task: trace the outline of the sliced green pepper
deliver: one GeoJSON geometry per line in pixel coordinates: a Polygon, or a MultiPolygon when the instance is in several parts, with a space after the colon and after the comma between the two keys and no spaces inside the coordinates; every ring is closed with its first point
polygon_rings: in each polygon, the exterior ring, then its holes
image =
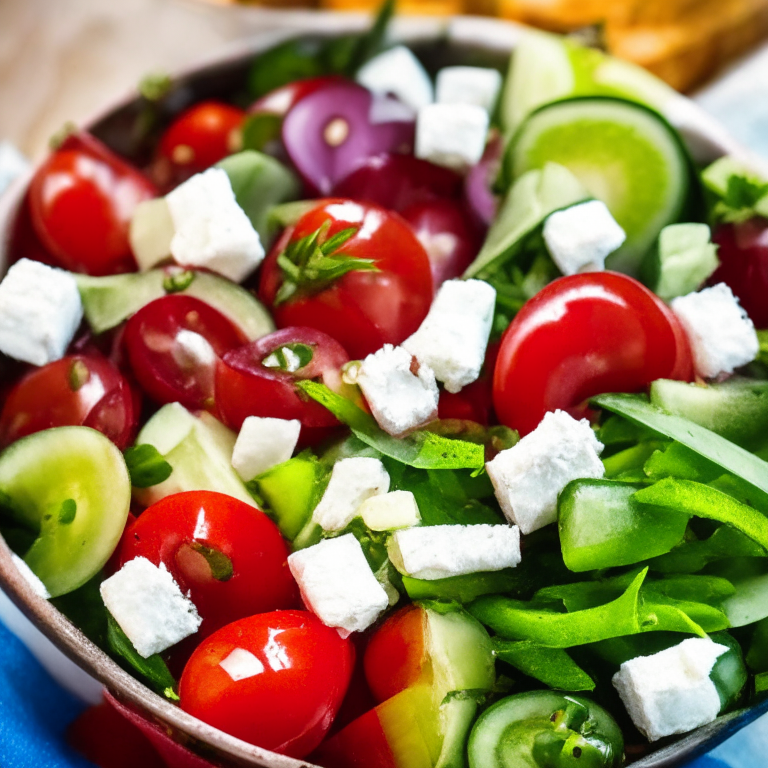
{"type": "Polygon", "coordinates": [[[530,677],[536,679],[557,690],[572,691],[594,690],[595,684],[591,677],[562,649],[547,648],[528,641],[510,641],[497,638],[494,641],[494,651],[497,658],[509,664],[530,677]]]}

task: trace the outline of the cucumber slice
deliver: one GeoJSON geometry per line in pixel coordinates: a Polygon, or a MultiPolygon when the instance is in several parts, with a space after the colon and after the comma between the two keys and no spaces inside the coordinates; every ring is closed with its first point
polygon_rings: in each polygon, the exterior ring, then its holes
{"type": "Polygon", "coordinates": [[[60,427],[39,432],[17,441],[0,455],[0,504],[8,508],[16,522],[40,533],[23,559],[42,581],[53,598],[79,588],[101,570],[117,546],[125,526],[130,505],[130,480],[123,455],[111,441],[97,431],[84,427],[60,427]]]}
{"type": "Polygon", "coordinates": [[[458,691],[450,694],[441,705],[439,712],[443,735],[442,747],[435,768],[466,768],[466,747],[468,736],[478,710],[478,702],[471,692],[458,691]]]}
{"type": "Polygon", "coordinates": [[[134,212],[130,224],[129,239],[132,251],[141,272],[146,272],[171,257],[170,247],[175,231],[173,221],[165,198],[157,198],[139,203],[134,212]]]}
{"type": "Polygon", "coordinates": [[[651,403],[670,413],[687,419],[749,450],[757,450],[768,443],[768,381],[758,381],[741,378],[734,378],[719,384],[701,385],[663,379],[653,382],[650,389],[651,403]]]}
{"type": "Polygon", "coordinates": [[[531,170],[555,162],[568,168],[593,196],[604,201],[628,236],[624,245],[607,259],[609,268],[636,275],[643,258],[655,241],[663,227],[678,220],[684,211],[690,191],[692,172],[686,152],[677,134],[664,120],[651,110],[633,102],[605,97],[571,99],[546,106],[533,113],[519,129],[509,147],[506,160],[509,178],[517,178],[531,170]]]}

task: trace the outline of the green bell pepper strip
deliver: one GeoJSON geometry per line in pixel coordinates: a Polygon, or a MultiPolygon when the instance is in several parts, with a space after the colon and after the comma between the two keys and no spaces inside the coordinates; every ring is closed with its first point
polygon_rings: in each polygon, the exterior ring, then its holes
{"type": "Polygon", "coordinates": [[[494,652],[497,658],[509,664],[525,674],[544,683],[550,688],[566,691],[594,691],[595,684],[591,677],[562,649],[544,647],[528,641],[511,641],[497,638],[493,640],[494,652]]]}
{"type": "Polygon", "coordinates": [[[768,564],[765,559],[749,558],[731,558],[710,566],[710,570],[731,582],[734,588],[734,594],[724,600],[722,607],[733,627],[746,626],[768,618],[768,564]]]}
{"type": "Polygon", "coordinates": [[[721,469],[715,464],[679,442],[674,441],[663,449],[654,451],[649,457],[643,468],[646,475],[652,480],[657,480],[672,477],[706,483],[713,481],[722,473],[721,469]]]}
{"type": "Polygon", "coordinates": [[[638,443],[603,459],[605,470],[605,477],[609,479],[615,478],[627,472],[643,468],[648,460],[656,451],[664,446],[664,442],[657,440],[638,443]]]}

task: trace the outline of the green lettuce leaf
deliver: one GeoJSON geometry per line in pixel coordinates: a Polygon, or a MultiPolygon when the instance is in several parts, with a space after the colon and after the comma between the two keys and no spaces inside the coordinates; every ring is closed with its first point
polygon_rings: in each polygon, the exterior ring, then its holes
{"type": "Polygon", "coordinates": [[[580,667],[573,660],[564,649],[550,648],[538,645],[529,641],[511,641],[497,638],[493,641],[495,656],[527,675],[544,683],[552,689],[568,691],[594,691],[595,684],[591,677],[580,667]]]}

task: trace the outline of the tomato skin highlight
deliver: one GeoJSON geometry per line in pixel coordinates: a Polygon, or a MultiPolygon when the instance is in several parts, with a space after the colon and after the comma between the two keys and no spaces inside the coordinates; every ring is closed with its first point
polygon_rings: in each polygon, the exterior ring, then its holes
{"type": "Polygon", "coordinates": [[[298,589],[287,565],[288,548],[275,524],[262,512],[225,494],[207,491],[190,491],[169,496],[148,508],[125,530],[118,552],[118,568],[136,557],[145,557],[156,565],[164,564],[186,595],[188,591],[203,621],[196,637],[198,641],[231,622],[249,615],[275,610],[292,608],[298,605],[298,589]],[[226,557],[231,563],[232,575],[224,580],[217,579],[200,551],[203,547],[212,549],[226,557]]]}
{"type": "Polygon", "coordinates": [[[650,291],[634,279],[618,273],[599,272],[564,277],[552,282],[529,301],[513,320],[503,337],[494,376],[494,406],[500,422],[526,435],[536,428],[547,411],[563,408],[577,418],[588,414],[585,402],[589,397],[606,392],[641,392],[656,378],[669,378],[690,381],[693,375],[692,357],[685,333],[672,312],[650,291]]]}
{"type": "Polygon", "coordinates": [[[310,613],[296,610],[257,614],[229,624],[205,640],[192,655],[183,672],[179,687],[180,705],[183,710],[207,723],[249,743],[300,759],[316,748],[328,731],[343,699],[355,664],[353,645],[310,613]],[[237,648],[255,656],[254,668],[262,670],[236,682],[220,664],[237,648]]]}
{"type": "Polygon", "coordinates": [[[301,326],[316,328],[337,340],[353,359],[360,359],[377,350],[386,343],[399,344],[416,331],[426,315],[432,300],[433,288],[429,259],[407,223],[396,214],[377,206],[337,199],[323,201],[318,207],[305,214],[276,244],[264,262],[259,289],[259,298],[271,308],[278,327],[301,326]],[[374,260],[377,271],[352,270],[321,290],[308,293],[298,292],[282,303],[275,302],[284,277],[276,261],[289,242],[294,242],[315,232],[327,221],[330,226],[326,235],[330,237],[345,229],[356,226],[358,233],[345,242],[338,252],[344,256],[374,260]]]}
{"type": "Polygon", "coordinates": [[[37,235],[55,260],[57,265],[69,270],[94,275],[109,275],[136,269],[128,238],[131,217],[138,203],[157,196],[158,191],[148,179],[92,136],[83,133],[69,136],[56,151],[52,153],[35,174],[30,184],[29,199],[32,222],[37,235]]]}

